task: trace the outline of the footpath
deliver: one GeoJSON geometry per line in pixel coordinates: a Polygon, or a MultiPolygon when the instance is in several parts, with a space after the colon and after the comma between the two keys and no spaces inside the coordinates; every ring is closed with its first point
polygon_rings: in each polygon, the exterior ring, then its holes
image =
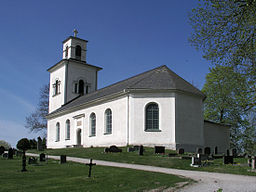
{"type": "MultiPolygon", "coordinates": [[[[93,163],[96,163],[98,165],[116,167],[147,171],[152,172],[156,172],[176,175],[189,178],[197,181],[197,183],[190,185],[178,190],[180,192],[217,192],[220,188],[224,192],[256,192],[256,176],[248,176],[240,175],[228,174],[209,172],[195,171],[166,168],[158,167],[145,165],[131,164],[114,162],[98,160],[93,160],[93,163]]],[[[89,159],[83,158],[71,157],[67,157],[67,161],[70,161],[84,164],[89,163],[89,159]]],[[[48,155],[48,158],[58,160],[60,160],[60,156],[56,156],[48,155]]],[[[38,157],[40,155],[31,153],[26,153],[26,155],[38,157]]]]}

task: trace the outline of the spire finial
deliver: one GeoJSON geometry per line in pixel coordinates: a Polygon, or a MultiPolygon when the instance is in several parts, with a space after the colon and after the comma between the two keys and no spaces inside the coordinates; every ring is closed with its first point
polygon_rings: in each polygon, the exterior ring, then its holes
{"type": "Polygon", "coordinates": [[[74,37],[78,37],[77,36],[78,31],[75,29],[73,30],[74,34],[74,37]]]}

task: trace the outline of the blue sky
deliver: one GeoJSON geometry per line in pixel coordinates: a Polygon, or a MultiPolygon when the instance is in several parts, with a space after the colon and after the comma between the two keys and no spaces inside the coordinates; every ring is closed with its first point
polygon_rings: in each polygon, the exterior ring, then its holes
{"type": "Polygon", "coordinates": [[[161,65],[166,65],[172,70],[185,79],[201,89],[204,83],[206,75],[211,64],[202,58],[202,54],[189,45],[188,38],[192,30],[188,22],[188,12],[198,4],[197,0],[79,0],[69,1],[64,0],[46,1],[12,0],[14,1],[1,1],[0,10],[0,35],[1,39],[0,54],[1,69],[0,74],[0,140],[5,140],[15,146],[18,140],[23,137],[33,138],[39,136],[41,133],[30,133],[24,127],[25,119],[35,108],[38,102],[40,88],[49,81],[49,73],[45,70],[61,60],[62,55],[62,41],[72,34],[74,28],[78,29],[78,37],[88,40],[87,62],[103,68],[99,73],[98,86],[100,88],[161,65]]]}

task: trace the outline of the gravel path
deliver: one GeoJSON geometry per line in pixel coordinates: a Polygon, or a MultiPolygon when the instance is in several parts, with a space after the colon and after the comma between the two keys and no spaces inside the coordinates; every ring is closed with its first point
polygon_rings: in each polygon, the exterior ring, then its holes
{"type": "MultiPolygon", "coordinates": [[[[157,172],[169,174],[177,175],[190,178],[194,180],[198,181],[198,183],[191,185],[185,187],[177,191],[180,192],[213,192],[223,188],[223,192],[256,192],[256,176],[244,176],[240,175],[228,174],[208,172],[195,171],[183,170],[167,168],[158,167],[143,165],[132,164],[112,162],[106,161],[97,160],[93,160],[93,163],[96,163],[98,165],[116,167],[128,168],[133,169],[153,172],[157,172]]],[[[72,157],[67,157],[67,161],[71,161],[81,163],[88,163],[89,159],[80,158],[72,157]]],[[[53,156],[49,155],[48,158],[59,160],[61,158],[58,156],[53,156]]],[[[40,156],[37,154],[27,153],[27,155],[32,156],[40,156]]]]}

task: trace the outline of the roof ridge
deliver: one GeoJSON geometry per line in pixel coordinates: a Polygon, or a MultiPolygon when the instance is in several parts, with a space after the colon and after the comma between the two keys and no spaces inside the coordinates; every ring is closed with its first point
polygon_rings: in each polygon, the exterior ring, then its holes
{"type": "Polygon", "coordinates": [[[145,76],[145,77],[141,79],[129,86],[127,87],[130,88],[135,85],[147,78],[153,74],[151,73],[161,68],[165,67],[166,69],[166,65],[162,65],[158,67],[151,70],[147,71],[149,74],[145,76]]]}

